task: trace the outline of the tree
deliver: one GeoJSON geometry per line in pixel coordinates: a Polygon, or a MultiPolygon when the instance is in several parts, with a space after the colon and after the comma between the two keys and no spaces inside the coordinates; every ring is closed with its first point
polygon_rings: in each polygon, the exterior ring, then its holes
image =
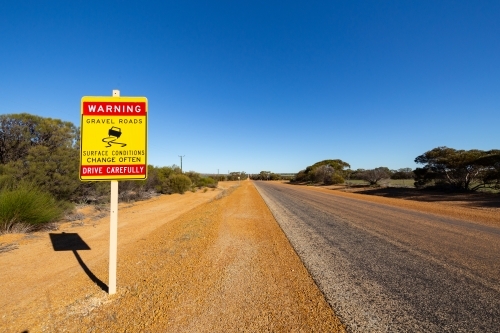
{"type": "Polygon", "coordinates": [[[410,168],[400,168],[400,169],[392,171],[391,179],[412,179],[414,178],[414,174],[412,169],[410,168]]]}
{"type": "Polygon", "coordinates": [[[313,182],[315,181],[326,184],[344,183],[344,178],[348,173],[349,164],[339,159],[334,160],[324,160],[316,163],[311,166],[309,166],[304,170],[299,171],[295,177],[295,182],[307,182],[305,181],[313,182]]]}
{"type": "Polygon", "coordinates": [[[190,178],[182,174],[180,174],[170,175],[168,185],[170,189],[171,193],[177,193],[184,194],[185,192],[186,191],[190,189],[192,184],[190,178]]]}
{"type": "Polygon", "coordinates": [[[334,172],[333,168],[329,165],[321,165],[314,170],[314,180],[319,183],[328,183],[331,178],[331,176],[334,172]]]}
{"type": "Polygon", "coordinates": [[[353,180],[362,180],[361,176],[365,170],[366,169],[359,168],[355,170],[349,170],[350,172],[350,179],[353,180]]]}
{"type": "Polygon", "coordinates": [[[270,176],[270,180],[277,181],[282,179],[281,175],[276,173],[271,173],[270,176]]]}
{"type": "Polygon", "coordinates": [[[201,178],[202,178],[200,174],[194,171],[191,171],[183,173],[188,177],[189,177],[193,185],[198,186],[199,186],[200,182],[201,182],[201,178]]]}
{"type": "Polygon", "coordinates": [[[248,177],[246,173],[242,171],[243,172],[232,172],[228,175],[227,180],[230,181],[244,180],[245,179],[248,177]]]}
{"type": "Polygon", "coordinates": [[[0,115],[0,163],[3,164],[2,173],[18,182],[22,180],[29,182],[43,190],[52,193],[57,199],[68,200],[73,199],[75,191],[81,185],[78,177],[79,155],[79,130],[71,123],[56,119],[44,118],[25,113],[21,114],[0,115]]]}
{"type": "Polygon", "coordinates": [[[344,182],[344,178],[333,167],[329,164],[325,165],[322,165],[318,167],[314,170],[314,173],[315,181],[327,185],[337,184],[342,183],[344,182]]]}
{"type": "Polygon", "coordinates": [[[21,114],[9,114],[0,116],[0,164],[6,164],[10,162],[25,158],[32,147],[37,146],[43,146],[47,147],[52,151],[58,148],[73,148],[78,149],[79,139],[79,130],[72,123],[50,118],[45,118],[33,115],[23,113],[21,114]]]}
{"type": "Polygon", "coordinates": [[[391,173],[390,174],[390,170],[386,167],[378,167],[378,168],[367,170],[365,170],[358,175],[359,178],[363,180],[367,181],[372,185],[377,185],[377,184],[380,180],[389,178],[391,173]]]}
{"type": "Polygon", "coordinates": [[[271,171],[261,171],[259,174],[259,179],[262,180],[268,180],[270,179],[271,171]]]}
{"type": "Polygon", "coordinates": [[[79,151],[73,148],[61,147],[53,149],[42,145],[38,145],[30,148],[25,158],[10,162],[6,166],[9,174],[13,176],[19,182],[23,180],[36,185],[42,190],[50,193],[60,200],[75,200],[75,192],[81,184],[78,176],[79,158],[79,151]]]}
{"type": "Polygon", "coordinates": [[[202,177],[199,173],[192,171],[188,171],[190,172],[185,172],[184,174],[189,177],[191,181],[193,186],[201,188],[202,187],[211,187],[213,188],[217,186],[217,181],[212,177],[202,177]]]}
{"type": "Polygon", "coordinates": [[[305,182],[309,180],[308,178],[309,176],[306,172],[306,170],[301,170],[296,174],[294,178],[294,182],[305,182]]]}
{"type": "Polygon", "coordinates": [[[500,150],[491,150],[486,152],[484,156],[480,157],[476,162],[480,165],[484,167],[485,169],[482,174],[482,180],[483,184],[488,184],[484,186],[487,187],[487,185],[493,188],[500,189],[500,150]]]}
{"type": "Polygon", "coordinates": [[[458,150],[446,147],[437,147],[417,157],[414,161],[419,164],[425,164],[423,168],[417,168],[415,171],[415,186],[422,187],[433,182],[438,185],[445,184],[452,189],[457,190],[473,191],[482,188],[498,186],[499,180],[500,161],[499,160],[500,150],[483,151],[475,149],[469,150],[458,150]]]}

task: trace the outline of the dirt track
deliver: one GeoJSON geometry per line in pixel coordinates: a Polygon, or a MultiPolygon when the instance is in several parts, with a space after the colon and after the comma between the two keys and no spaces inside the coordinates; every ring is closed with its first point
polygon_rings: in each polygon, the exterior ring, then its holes
{"type": "MultiPolygon", "coordinates": [[[[228,196],[215,200],[216,192],[189,194],[185,196],[166,196],[119,209],[118,293],[110,297],[102,289],[107,281],[107,217],[97,221],[87,221],[84,226],[72,228],[68,225],[56,232],[77,233],[92,250],[54,252],[47,234],[40,234],[28,241],[22,240],[18,250],[0,254],[1,273],[0,304],[2,311],[0,329],[7,332],[204,332],[242,331],[255,332],[344,332],[343,328],[297,256],[252,184],[246,180],[228,196]]],[[[0,243],[11,241],[17,236],[0,236],[0,243]]]]}

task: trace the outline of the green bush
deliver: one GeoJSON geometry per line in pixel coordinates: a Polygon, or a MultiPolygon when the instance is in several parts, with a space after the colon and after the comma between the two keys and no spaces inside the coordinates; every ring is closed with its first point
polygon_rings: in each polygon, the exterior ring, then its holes
{"type": "Polygon", "coordinates": [[[331,184],[340,184],[344,183],[345,179],[340,175],[338,174],[334,174],[331,178],[331,184]]]}
{"type": "Polygon", "coordinates": [[[64,212],[64,207],[59,203],[48,193],[43,192],[33,187],[26,185],[22,185],[14,189],[3,189],[0,193],[0,225],[1,229],[6,230],[6,226],[21,223],[29,224],[35,226],[54,221],[61,217],[64,212]]]}
{"type": "MultiPolygon", "coordinates": [[[[0,175],[6,176],[17,183],[21,181],[36,185],[42,191],[51,193],[57,200],[77,200],[74,195],[80,184],[78,177],[79,161],[79,129],[71,123],[55,119],[41,117],[25,113],[21,114],[0,115],[0,171],[0,175]]],[[[4,180],[0,180],[0,186],[10,185],[4,180]]]]}
{"type": "Polygon", "coordinates": [[[210,177],[201,177],[195,185],[201,188],[202,187],[209,187],[213,188],[217,187],[217,183],[218,183],[214,178],[210,177]]]}
{"type": "Polygon", "coordinates": [[[190,189],[192,185],[190,178],[182,174],[174,174],[169,177],[166,185],[167,189],[164,189],[164,193],[177,193],[184,194],[185,192],[186,191],[190,189]]]}

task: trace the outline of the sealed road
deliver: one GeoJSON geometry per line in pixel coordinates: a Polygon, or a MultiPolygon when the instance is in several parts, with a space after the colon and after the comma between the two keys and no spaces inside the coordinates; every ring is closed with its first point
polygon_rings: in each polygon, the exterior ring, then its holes
{"type": "Polygon", "coordinates": [[[264,182],[254,183],[294,247],[332,307],[350,332],[500,332],[500,228],[425,213],[316,191],[301,187],[264,182]]]}

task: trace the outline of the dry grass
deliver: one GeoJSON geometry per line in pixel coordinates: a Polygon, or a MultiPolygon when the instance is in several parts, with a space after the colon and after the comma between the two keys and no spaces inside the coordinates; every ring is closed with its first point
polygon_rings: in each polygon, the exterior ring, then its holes
{"type": "Polygon", "coordinates": [[[0,243],[0,253],[8,252],[16,249],[20,246],[19,245],[18,243],[9,243],[11,244],[0,243]]]}
{"type": "Polygon", "coordinates": [[[15,220],[11,220],[5,223],[1,224],[0,225],[0,235],[12,233],[12,234],[21,233],[28,233],[36,229],[33,225],[26,223],[22,223],[18,222],[15,220]]]}

